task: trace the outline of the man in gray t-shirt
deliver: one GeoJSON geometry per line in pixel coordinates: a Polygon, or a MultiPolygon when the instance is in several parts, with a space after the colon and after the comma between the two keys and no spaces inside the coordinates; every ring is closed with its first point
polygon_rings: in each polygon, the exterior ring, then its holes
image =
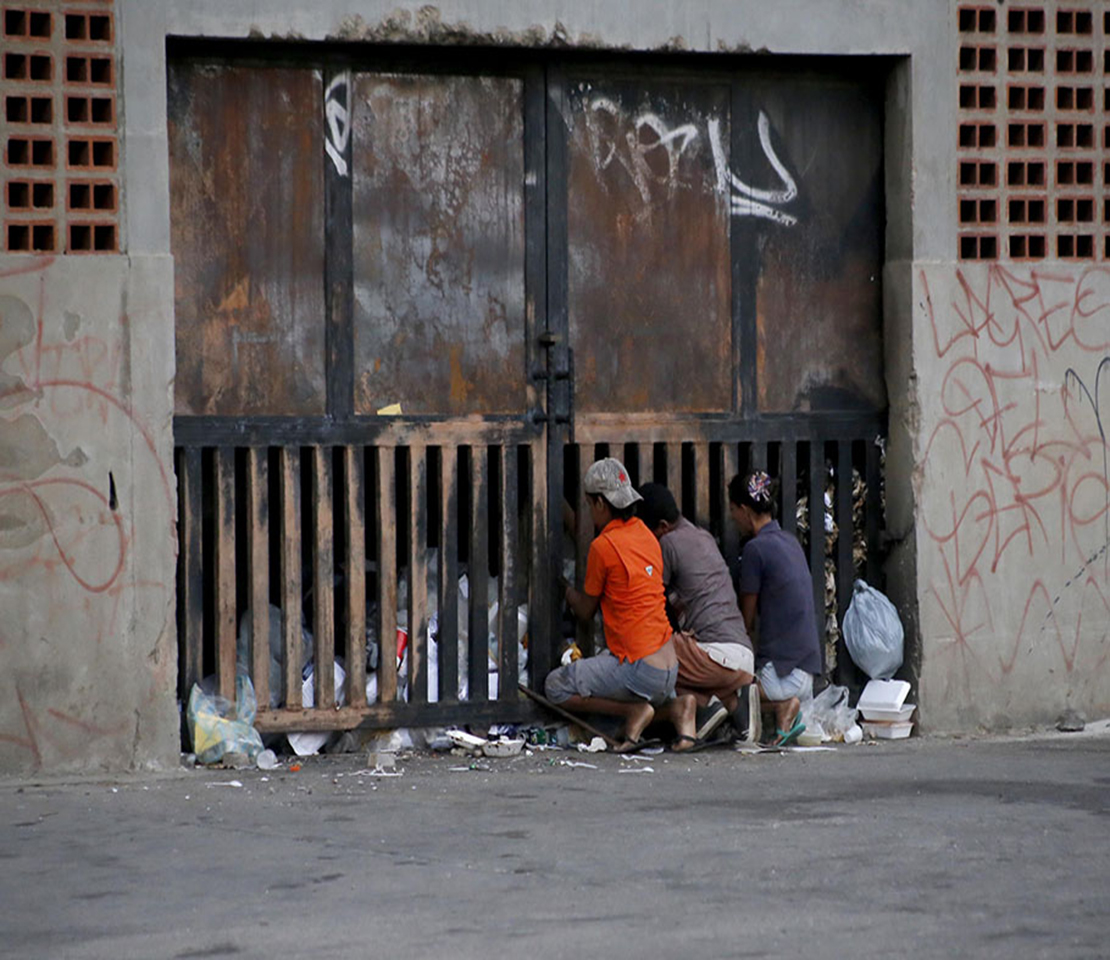
{"type": "Polygon", "coordinates": [[[750,740],[758,736],[758,705],[748,701],[755,670],[753,647],[738,605],[729,570],[712,535],[682,517],[668,488],[650,482],[641,486],[640,518],[659,539],[663,560],[663,580],[672,617],[678,628],[674,640],[680,666],[676,689],[693,695],[701,709],[709,706],[715,697],[723,706],[704,712],[707,731],[730,714],[739,732],[750,740]]]}

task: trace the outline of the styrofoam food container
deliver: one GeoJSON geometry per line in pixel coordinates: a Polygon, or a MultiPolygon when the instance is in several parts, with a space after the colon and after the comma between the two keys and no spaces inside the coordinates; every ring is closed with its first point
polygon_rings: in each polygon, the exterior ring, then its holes
{"type": "Polygon", "coordinates": [[[872,680],[867,683],[862,691],[856,706],[862,712],[876,709],[893,710],[899,710],[903,705],[910,690],[910,684],[904,680],[872,680]]]}
{"type": "Polygon", "coordinates": [[[489,741],[483,745],[481,749],[485,756],[490,757],[510,757],[520,754],[525,743],[524,739],[502,739],[489,741]]]}
{"type": "Polygon", "coordinates": [[[862,725],[864,731],[867,736],[878,739],[897,739],[908,738],[912,731],[913,723],[908,721],[900,722],[883,721],[871,722],[865,720],[862,725]]]}
{"type": "Polygon", "coordinates": [[[886,721],[901,722],[908,721],[916,708],[916,704],[905,704],[900,708],[894,709],[884,708],[865,708],[860,711],[864,719],[870,721],[886,721]]]}

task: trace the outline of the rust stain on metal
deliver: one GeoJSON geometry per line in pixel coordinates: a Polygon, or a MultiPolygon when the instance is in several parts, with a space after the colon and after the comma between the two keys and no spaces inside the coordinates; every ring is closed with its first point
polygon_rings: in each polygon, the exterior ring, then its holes
{"type": "Polygon", "coordinates": [[[717,188],[716,171],[707,134],[708,120],[728,118],[728,89],[722,86],[648,82],[582,81],[570,85],[568,110],[568,277],[571,336],[579,360],[577,396],[581,412],[709,412],[730,410],[732,399],[731,279],[728,208],[717,188]]]}
{"type": "Polygon", "coordinates": [[[353,206],[354,227],[356,411],[371,414],[387,404],[400,403],[406,414],[466,414],[515,412],[525,402],[523,83],[514,78],[361,74],[354,79],[354,136],[353,206]]]}
{"type": "Polygon", "coordinates": [[[175,407],[177,414],[250,415],[266,414],[307,415],[324,413],[324,271],[321,79],[315,71],[277,68],[238,67],[184,62],[171,65],[169,80],[169,131],[171,187],[171,235],[175,264],[177,359],[175,407]]]}
{"type": "MultiPolygon", "coordinates": [[[[798,179],[797,226],[768,228],[760,245],[756,291],[758,384],[759,409],[770,412],[883,408],[886,404],[882,357],[882,315],[883,201],[881,104],[862,83],[850,81],[828,82],[804,77],[759,81],[752,98],[769,114],[782,152],[807,172],[798,179]]],[[[769,166],[752,161],[749,169],[770,179],[776,176],[769,166]]],[[[751,143],[750,155],[757,158],[760,144],[751,143]]]]}

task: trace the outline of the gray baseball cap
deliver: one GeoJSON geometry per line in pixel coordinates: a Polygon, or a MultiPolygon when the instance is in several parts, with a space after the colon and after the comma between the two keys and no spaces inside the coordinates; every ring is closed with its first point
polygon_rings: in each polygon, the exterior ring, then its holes
{"type": "Polygon", "coordinates": [[[584,480],[584,489],[587,493],[602,496],[616,509],[621,510],[642,499],[639,493],[633,488],[627,471],[622,463],[614,458],[606,458],[595,462],[588,468],[584,480]]]}

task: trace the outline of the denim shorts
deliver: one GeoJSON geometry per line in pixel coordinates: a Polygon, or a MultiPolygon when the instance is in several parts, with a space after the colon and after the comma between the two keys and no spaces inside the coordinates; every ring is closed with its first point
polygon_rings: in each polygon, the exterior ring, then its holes
{"type": "Polygon", "coordinates": [[[804,700],[812,697],[814,675],[795,667],[786,677],[779,677],[772,662],[768,662],[758,671],[757,678],[761,687],[763,698],[769,701],[785,701],[795,697],[804,700]]]}
{"type": "Polygon", "coordinates": [[[678,669],[677,664],[668,670],[655,667],[642,661],[622,662],[607,650],[595,656],[581,659],[555,669],[546,677],[545,694],[553,703],[561,703],[573,696],[602,698],[621,701],[644,700],[656,706],[674,698],[678,669]]]}

